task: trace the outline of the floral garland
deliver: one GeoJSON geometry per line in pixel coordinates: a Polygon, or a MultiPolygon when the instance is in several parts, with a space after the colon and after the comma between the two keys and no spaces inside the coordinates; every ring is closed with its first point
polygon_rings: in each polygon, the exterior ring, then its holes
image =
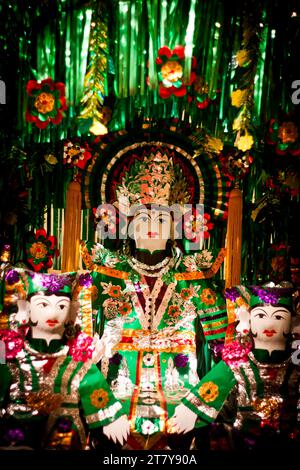
{"type": "Polygon", "coordinates": [[[240,341],[236,340],[226,344],[225,345],[222,351],[222,358],[225,363],[234,367],[239,367],[243,363],[247,362],[248,358],[248,355],[252,348],[251,342],[246,342],[245,344],[241,344],[240,341]]]}
{"type": "Polygon", "coordinates": [[[196,66],[196,60],[193,56],[191,66],[192,70],[189,82],[185,83],[183,76],[184,72],[185,50],[184,46],[178,45],[171,51],[167,46],[161,47],[158,51],[158,56],[156,59],[156,63],[159,69],[158,74],[159,84],[160,82],[159,91],[159,96],[164,99],[168,98],[172,95],[179,97],[182,97],[187,94],[187,86],[193,85],[192,84],[196,78],[194,70],[196,66]]]}
{"type": "Polygon", "coordinates": [[[37,229],[36,232],[30,235],[26,244],[26,255],[27,261],[31,266],[35,272],[44,272],[53,265],[53,256],[59,256],[59,251],[57,248],[57,241],[56,237],[52,236],[48,236],[44,229],[37,229]]]}
{"type": "MultiPolygon", "coordinates": [[[[85,362],[93,357],[95,349],[92,338],[84,333],[80,332],[76,337],[68,341],[67,345],[69,346],[69,353],[76,362],[85,362]]],[[[24,336],[19,332],[11,330],[0,330],[0,341],[3,341],[5,345],[5,354],[6,360],[11,360],[17,357],[18,354],[23,350],[25,341],[24,340],[24,336]]]]}
{"type": "Polygon", "coordinates": [[[60,82],[54,82],[52,78],[47,78],[39,83],[35,80],[29,80],[26,86],[26,90],[28,97],[26,116],[26,121],[33,123],[40,129],[44,129],[51,123],[55,125],[60,124],[63,118],[63,112],[67,109],[65,93],[65,85],[60,82]]]}
{"type": "Polygon", "coordinates": [[[259,18],[260,15],[256,16],[252,14],[244,16],[243,33],[242,48],[236,52],[235,61],[236,71],[233,78],[235,84],[235,88],[231,94],[231,105],[239,110],[233,122],[232,129],[236,134],[234,145],[239,150],[245,152],[253,147],[254,143],[254,138],[250,132],[252,125],[252,114],[254,103],[254,89],[257,67],[261,52],[260,53],[261,32],[258,28],[259,18]]]}

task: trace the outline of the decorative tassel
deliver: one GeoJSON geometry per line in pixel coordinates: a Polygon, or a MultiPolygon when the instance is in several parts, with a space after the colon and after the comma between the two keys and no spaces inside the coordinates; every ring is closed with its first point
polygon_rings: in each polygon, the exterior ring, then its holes
{"type": "Polygon", "coordinates": [[[68,187],[66,199],[66,203],[64,227],[63,247],[62,254],[62,272],[73,271],[77,271],[79,268],[79,254],[81,231],[81,188],[80,183],[76,181],[72,181],[68,187]]]}
{"type": "Polygon", "coordinates": [[[235,188],[230,192],[228,213],[226,253],[226,287],[230,287],[241,284],[241,259],[242,237],[242,190],[235,188]]]}

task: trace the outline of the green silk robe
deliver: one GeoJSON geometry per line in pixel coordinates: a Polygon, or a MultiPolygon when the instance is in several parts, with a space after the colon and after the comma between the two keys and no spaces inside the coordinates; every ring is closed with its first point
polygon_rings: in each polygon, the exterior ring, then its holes
{"type": "Polygon", "coordinates": [[[126,258],[120,259],[103,249],[95,264],[89,254],[86,245],[83,245],[82,253],[84,262],[93,275],[94,299],[93,306],[95,318],[94,331],[100,334],[104,343],[105,351],[101,364],[101,369],[117,398],[122,402],[131,423],[131,436],[128,444],[129,448],[163,448],[163,439],[168,433],[167,419],[173,414],[175,408],[203,374],[205,369],[199,361],[205,340],[224,339],[227,325],[226,307],[222,292],[222,283],[211,279],[223,262],[224,250],[220,252],[210,269],[203,271],[191,269],[193,258],[182,260],[161,277],[153,277],[140,274],[127,262],[126,258]]]}

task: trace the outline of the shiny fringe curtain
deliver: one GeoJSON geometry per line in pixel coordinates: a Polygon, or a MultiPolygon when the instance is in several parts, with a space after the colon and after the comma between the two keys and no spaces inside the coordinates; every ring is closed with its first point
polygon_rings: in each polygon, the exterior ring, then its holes
{"type": "MultiPolygon", "coordinates": [[[[88,128],[79,127],[80,103],[84,93],[84,81],[89,61],[92,16],[106,13],[108,20],[108,36],[106,68],[103,72],[103,79],[107,85],[106,90],[113,113],[109,126],[110,131],[136,126],[143,118],[156,119],[177,118],[182,125],[190,125],[195,128],[203,126],[215,136],[227,141],[231,141],[234,112],[230,99],[236,70],[235,53],[241,49],[244,19],[255,13],[254,26],[260,30],[260,52],[255,74],[254,95],[251,124],[258,127],[256,144],[263,143],[265,123],[281,109],[286,113],[292,109],[290,84],[299,77],[295,75],[299,63],[299,10],[295,1],[241,0],[232,2],[193,0],[121,0],[103,1],[59,0],[47,1],[29,0],[28,2],[7,0],[0,2],[0,78],[6,82],[7,105],[1,107],[0,150],[5,158],[14,144],[26,150],[30,177],[33,181],[29,202],[30,214],[27,227],[24,222],[8,228],[15,250],[12,259],[21,258],[23,237],[26,229],[38,228],[47,213],[47,225],[54,228],[54,235],[59,236],[61,212],[65,204],[67,187],[72,175],[62,164],[62,138],[89,137],[88,128]],[[164,99],[159,98],[155,60],[159,47],[166,45],[172,49],[179,44],[186,45],[185,79],[190,71],[189,66],[192,54],[197,58],[197,72],[207,82],[210,93],[219,88],[219,102],[203,110],[198,108],[185,97],[164,99]],[[26,106],[25,84],[31,79],[40,80],[49,76],[66,84],[68,108],[62,124],[41,130],[25,122],[24,113],[26,106]],[[45,152],[53,153],[59,161],[52,174],[44,163],[45,152]],[[43,153],[43,145],[48,146],[43,153]]],[[[264,258],[264,271],[267,265],[267,248],[273,239],[278,240],[282,236],[288,244],[288,215],[284,216],[285,222],[265,228],[251,222],[251,209],[253,202],[262,195],[265,154],[254,151],[254,161],[250,176],[244,185],[244,228],[251,237],[243,237],[243,278],[256,279],[257,259],[264,258]]]]}

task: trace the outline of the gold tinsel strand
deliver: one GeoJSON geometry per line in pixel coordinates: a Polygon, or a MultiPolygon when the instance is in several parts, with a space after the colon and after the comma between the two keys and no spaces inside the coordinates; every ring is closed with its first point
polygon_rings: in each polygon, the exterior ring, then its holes
{"type": "Polygon", "coordinates": [[[226,287],[230,288],[233,286],[240,285],[241,275],[241,258],[242,236],[242,194],[241,190],[235,188],[230,192],[228,212],[227,230],[226,251],[226,287]]]}
{"type": "Polygon", "coordinates": [[[108,47],[108,30],[107,21],[98,17],[92,19],[91,28],[87,71],[84,82],[84,93],[81,102],[81,110],[79,118],[84,119],[91,118],[96,121],[102,121],[102,108],[105,95],[107,95],[106,84],[107,63],[108,47]]]}
{"type": "Polygon", "coordinates": [[[79,253],[81,230],[81,203],[82,203],[80,182],[73,181],[69,184],[67,192],[66,202],[63,245],[62,262],[62,272],[75,271],[79,269],[79,253]]]}

